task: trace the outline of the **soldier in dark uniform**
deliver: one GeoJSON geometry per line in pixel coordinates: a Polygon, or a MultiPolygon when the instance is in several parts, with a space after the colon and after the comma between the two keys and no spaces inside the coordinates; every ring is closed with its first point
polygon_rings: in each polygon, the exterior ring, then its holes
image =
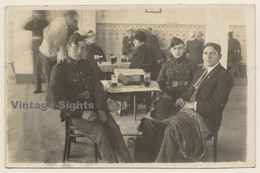
{"type": "Polygon", "coordinates": [[[229,32],[228,35],[228,71],[233,75],[236,70],[238,70],[238,68],[236,69],[238,62],[242,60],[241,51],[241,46],[238,40],[234,38],[233,37],[233,32],[229,32]]]}
{"type": "Polygon", "coordinates": [[[176,37],[173,37],[171,41],[170,50],[172,56],[170,61],[165,62],[162,67],[159,74],[157,81],[162,91],[172,97],[174,101],[182,95],[187,89],[189,85],[192,80],[195,73],[197,69],[197,65],[193,62],[192,61],[187,59],[185,54],[184,51],[184,46],[185,46],[184,42],[180,39],[176,37]]]}
{"type": "Polygon", "coordinates": [[[40,93],[42,92],[41,81],[41,65],[39,57],[38,58],[39,46],[41,45],[42,41],[43,34],[43,30],[48,24],[48,22],[44,19],[45,15],[45,12],[43,11],[33,11],[32,14],[32,19],[24,25],[24,29],[27,30],[32,31],[33,40],[32,42],[33,60],[33,67],[34,81],[35,89],[34,93],[40,93]]]}
{"type": "Polygon", "coordinates": [[[106,61],[106,58],[104,53],[101,47],[100,47],[95,44],[96,40],[96,36],[94,32],[91,29],[86,35],[86,46],[84,54],[85,53],[84,59],[93,59],[94,61],[94,56],[96,55],[103,56],[102,61],[106,61]]]}
{"type": "Polygon", "coordinates": [[[85,44],[84,37],[78,33],[74,33],[70,38],[67,45],[68,56],[53,67],[51,74],[50,84],[50,88],[53,100],[49,100],[49,103],[54,103],[57,108],[62,110],[63,114],[64,115],[71,119],[72,124],[84,133],[92,142],[97,144],[102,158],[105,162],[130,162],[132,161],[125,144],[119,127],[111,115],[106,100],[106,98],[102,83],[100,81],[92,66],[86,61],[82,59],[82,54],[85,44]]]}

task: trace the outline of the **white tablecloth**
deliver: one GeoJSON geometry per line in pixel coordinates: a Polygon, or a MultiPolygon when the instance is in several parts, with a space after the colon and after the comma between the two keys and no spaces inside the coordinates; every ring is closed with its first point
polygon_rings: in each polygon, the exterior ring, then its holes
{"type": "Polygon", "coordinates": [[[110,63],[112,62],[101,62],[103,63],[98,63],[98,65],[103,72],[109,72],[113,73],[114,71],[114,69],[128,69],[130,65],[130,62],[122,62],[124,63],[120,62],[113,64],[110,63]]]}

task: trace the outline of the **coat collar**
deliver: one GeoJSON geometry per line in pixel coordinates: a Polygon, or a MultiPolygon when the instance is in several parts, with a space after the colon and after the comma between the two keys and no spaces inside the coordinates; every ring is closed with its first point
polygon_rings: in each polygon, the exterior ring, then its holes
{"type": "MultiPolygon", "coordinates": [[[[219,63],[207,76],[206,79],[203,80],[199,87],[200,89],[206,82],[207,84],[207,80],[208,81],[216,75],[219,71],[220,70],[223,68],[219,63]]],[[[203,71],[206,69],[202,70],[202,74],[203,72],[203,71]]]]}

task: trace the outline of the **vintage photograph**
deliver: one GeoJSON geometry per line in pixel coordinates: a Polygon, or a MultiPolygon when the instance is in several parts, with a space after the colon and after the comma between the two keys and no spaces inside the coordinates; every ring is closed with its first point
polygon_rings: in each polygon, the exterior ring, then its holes
{"type": "Polygon", "coordinates": [[[5,70],[6,74],[5,157],[6,168],[61,167],[92,167],[99,168],[106,167],[149,168],[220,168],[255,167],[255,104],[248,106],[248,99],[255,100],[255,87],[254,83],[256,51],[256,7],[252,4],[210,4],[126,5],[80,5],[68,6],[62,5],[50,6],[5,6],[5,70]]]}

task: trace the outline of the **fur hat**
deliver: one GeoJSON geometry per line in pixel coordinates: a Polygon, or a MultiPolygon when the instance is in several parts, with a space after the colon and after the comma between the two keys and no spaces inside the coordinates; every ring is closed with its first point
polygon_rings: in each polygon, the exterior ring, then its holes
{"type": "Polygon", "coordinates": [[[141,31],[137,31],[134,36],[134,39],[136,39],[140,41],[141,42],[145,42],[146,38],[146,37],[145,33],[141,31]]]}

